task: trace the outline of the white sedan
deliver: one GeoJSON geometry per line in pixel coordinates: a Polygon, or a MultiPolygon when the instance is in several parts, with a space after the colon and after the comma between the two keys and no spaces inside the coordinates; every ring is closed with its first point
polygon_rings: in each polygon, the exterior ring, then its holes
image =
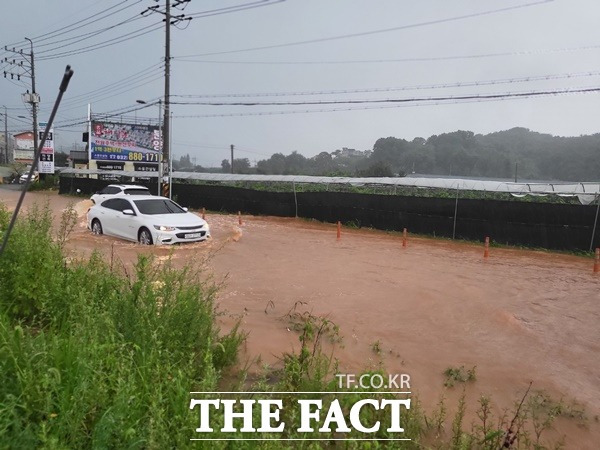
{"type": "Polygon", "coordinates": [[[90,197],[94,204],[98,204],[105,200],[114,196],[123,195],[152,195],[148,188],[144,186],[134,185],[115,184],[110,184],[90,197]]]}
{"type": "Polygon", "coordinates": [[[196,215],[167,198],[148,195],[140,195],[138,196],[121,196],[110,198],[91,207],[87,214],[88,228],[95,234],[105,234],[137,242],[146,245],[170,244],[201,241],[205,240],[210,237],[210,231],[207,222],[196,215]]]}

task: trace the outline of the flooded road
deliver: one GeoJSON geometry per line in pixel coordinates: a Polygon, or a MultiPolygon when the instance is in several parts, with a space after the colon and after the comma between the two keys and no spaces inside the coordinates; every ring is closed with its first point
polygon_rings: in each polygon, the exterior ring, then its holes
{"type": "MultiPolygon", "coordinates": [[[[483,245],[409,237],[408,246],[403,249],[401,236],[366,230],[343,230],[341,240],[336,239],[336,226],[297,219],[246,216],[241,227],[236,216],[207,214],[213,237],[209,242],[173,247],[146,247],[104,236],[93,236],[85,227],[85,213],[92,202],[53,194],[29,193],[25,204],[48,200],[56,213],[74,201],[80,220],[67,245],[73,255],[85,256],[96,250],[113,255],[130,265],[139,253],[154,254],[161,258],[171,257],[178,266],[211,258],[204,262],[217,281],[225,281],[218,299],[223,329],[241,319],[243,330],[249,333],[242,356],[242,362],[261,356],[262,363],[278,365],[281,353],[299,348],[298,336],[284,316],[295,309],[326,317],[339,326],[343,341],[334,348],[342,372],[356,373],[363,369],[384,366],[385,372],[410,374],[412,391],[417,393],[428,410],[434,407],[442,393],[452,401],[460,395],[463,386],[445,389],[443,371],[449,367],[476,367],[476,382],[465,384],[471,416],[476,401],[482,393],[491,396],[498,412],[517,401],[532,380],[534,389],[545,391],[568,402],[576,401],[585,406],[587,421],[585,426],[561,419],[555,424],[555,436],[567,435],[567,448],[597,448],[600,436],[600,274],[592,274],[592,259],[546,252],[491,248],[488,260],[483,259],[483,245]]],[[[12,208],[16,202],[17,192],[0,189],[0,200],[12,208]]]]}

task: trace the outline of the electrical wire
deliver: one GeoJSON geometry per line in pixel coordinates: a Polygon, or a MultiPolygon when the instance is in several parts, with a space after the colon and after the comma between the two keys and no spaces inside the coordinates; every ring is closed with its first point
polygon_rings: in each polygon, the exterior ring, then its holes
{"type": "Polygon", "coordinates": [[[585,46],[565,48],[515,51],[477,54],[469,55],[456,55],[425,57],[413,57],[389,59],[344,60],[299,61],[237,61],[201,60],[185,59],[188,57],[173,57],[175,61],[209,64],[272,65],[318,65],[351,64],[392,63],[419,62],[428,62],[475,59],[514,56],[525,56],[591,50],[595,50],[600,49],[600,45],[588,45],[585,46]]]}
{"type": "Polygon", "coordinates": [[[233,50],[179,56],[182,57],[198,57],[237,53],[286,47],[326,42],[350,38],[366,36],[422,27],[463,20],[478,17],[500,13],[549,3],[555,0],[540,0],[533,2],[480,12],[467,14],[445,18],[432,20],[394,27],[382,29],[347,34],[299,41],[233,50]]]}
{"type": "Polygon", "coordinates": [[[122,8],[108,14],[104,14],[126,2],[129,0],[124,1],[121,1],[110,7],[104,8],[101,14],[95,14],[70,25],[41,35],[35,36],[32,39],[36,44],[71,32],[89,26],[88,22],[92,22],[96,23],[121,12],[137,4],[142,2],[142,0],[137,0],[122,8]]]}
{"type": "Polygon", "coordinates": [[[268,6],[270,6],[287,1],[285,0],[261,0],[259,1],[222,8],[200,12],[187,14],[185,17],[196,18],[201,18],[214,16],[248,10],[268,6]]]}
{"type": "Polygon", "coordinates": [[[109,26],[96,30],[81,34],[59,40],[58,41],[48,42],[44,44],[36,44],[36,54],[42,54],[53,51],[73,45],[77,44],[85,40],[87,40],[97,36],[105,32],[126,24],[133,22],[142,18],[141,16],[136,14],[136,15],[122,21],[116,24],[109,26]],[[76,42],[73,42],[49,49],[40,51],[39,49],[44,47],[58,44],[64,42],[73,41],[76,40],[76,42]]]}
{"type": "MultiPolygon", "coordinates": [[[[148,108],[159,104],[159,99],[152,99],[146,103],[135,107],[125,107],[103,113],[94,113],[93,116],[106,118],[118,116],[148,108]]],[[[62,121],[57,122],[56,125],[65,128],[67,128],[82,124],[88,123],[87,117],[83,118],[79,118],[62,121]]]]}
{"type": "Polygon", "coordinates": [[[106,91],[110,91],[122,84],[127,84],[132,81],[136,81],[140,79],[140,77],[145,76],[150,73],[150,74],[163,68],[164,64],[160,62],[147,67],[135,73],[128,76],[96,89],[72,96],[66,101],[62,104],[68,104],[78,100],[102,93],[106,91]]]}
{"type": "Polygon", "coordinates": [[[566,94],[583,94],[600,92],[600,87],[592,87],[583,89],[548,91],[527,92],[517,93],[478,95],[454,97],[453,96],[437,98],[432,97],[420,100],[418,99],[407,99],[397,100],[391,105],[384,105],[380,104],[356,107],[357,106],[351,106],[340,108],[293,110],[270,111],[258,112],[249,112],[214,114],[182,115],[174,115],[173,118],[197,118],[222,117],[261,116],[312,113],[332,112],[358,110],[381,109],[420,106],[428,106],[495,101],[511,99],[519,99],[566,94]]]}
{"type": "Polygon", "coordinates": [[[114,45],[122,42],[131,40],[162,28],[162,22],[158,22],[139,29],[122,35],[100,43],[87,46],[69,51],[61,52],[40,57],[38,60],[48,60],[85,53],[114,45]]]}
{"type": "Polygon", "coordinates": [[[487,80],[459,82],[438,84],[428,84],[397,87],[346,89],[315,91],[301,91],[262,93],[244,93],[222,94],[172,94],[171,97],[184,98],[241,98],[264,97],[297,96],[311,96],[341,94],[358,93],[386,92],[399,91],[470,87],[477,86],[485,86],[526,82],[568,79],[585,77],[600,76],[600,71],[590,71],[586,72],[568,73],[521,77],[487,80]]]}
{"type": "Polygon", "coordinates": [[[600,89],[599,87],[571,89],[535,91],[504,93],[476,94],[453,96],[421,97],[386,99],[360,99],[338,100],[295,101],[279,101],[257,102],[171,102],[171,104],[184,105],[225,106],[283,106],[316,105],[351,104],[382,103],[407,103],[427,101],[464,100],[522,97],[523,96],[530,97],[542,95],[550,95],[568,93],[579,93],[594,92],[600,89]]]}
{"type": "Polygon", "coordinates": [[[151,78],[143,82],[139,82],[134,85],[122,88],[102,97],[92,97],[84,101],[77,104],[70,105],[70,107],[62,108],[62,111],[69,111],[80,108],[83,106],[93,102],[97,103],[123,94],[147,85],[162,79],[163,78],[161,74],[156,75],[152,74],[151,78]]]}

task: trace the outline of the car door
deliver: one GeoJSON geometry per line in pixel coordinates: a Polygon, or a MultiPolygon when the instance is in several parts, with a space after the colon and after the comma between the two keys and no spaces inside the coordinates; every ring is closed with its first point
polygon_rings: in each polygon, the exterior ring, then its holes
{"type": "Polygon", "coordinates": [[[104,233],[110,235],[117,235],[115,229],[117,225],[118,214],[123,214],[118,210],[119,206],[118,199],[109,199],[102,202],[98,211],[98,218],[101,222],[104,233]]]}
{"type": "Polygon", "coordinates": [[[118,236],[125,239],[137,241],[137,232],[139,225],[139,219],[137,215],[135,215],[135,210],[129,200],[121,198],[116,199],[119,211],[118,217],[115,223],[115,229],[118,236]],[[123,214],[123,211],[128,209],[134,211],[134,215],[129,215],[123,214]]]}

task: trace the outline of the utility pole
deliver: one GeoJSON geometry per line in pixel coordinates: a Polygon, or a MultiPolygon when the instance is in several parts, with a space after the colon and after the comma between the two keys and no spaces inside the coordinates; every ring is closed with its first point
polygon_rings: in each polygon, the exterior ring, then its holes
{"type": "Polygon", "coordinates": [[[164,11],[161,11],[159,5],[149,7],[140,14],[143,15],[150,13],[158,13],[164,15],[165,29],[165,57],[164,88],[164,103],[163,126],[163,167],[166,180],[159,180],[162,184],[163,195],[170,196],[169,188],[171,175],[169,169],[170,165],[169,162],[171,158],[170,139],[170,62],[171,58],[170,53],[170,33],[171,25],[176,25],[181,22],[186,21],[191,21],[192,17],[187,17],[183,14],[173,16],[171,13],[171,6],[174,8],[181,7],[180,9],[184,9],[191,0],[173,0],[173,4],[171,5],[171,0],[165,0],[165,4],[164,11]]]}
{"type": "Polygon", "coordinates": [[[7,78],[9,74],[12,79],[16,78],[19,82],[22,76],[31,77],[31,94],[28,90],[23,96],[24,101],[32,105],[33,136],[34,148],[34,155],[37,150],[39,137],[38,134],[38,126],[37,109],[40,99],[36,91],[35,78],[35,71],[34,56],[33,41],[28,38],[24,38],[30,42],[30,50],[29,59],[23,50],[10,49],[6,46],[4,47],[5,51],[10,52],[21,57],[21,62],[14,59],[10,60],[6,56],[3,61],[23,71],[21,72],[10,72],[4,71],[4,77],[7,78]],[[23,59],[28,64],[29,68],[25,67],[23,64],[23,59]]]}
{"type": "MultiPolygon", "coordinates": [[[[37,107],[38,102],[39,104],[39,99],[36,93],[35,79],[34,56],[33,44],[32,40],[26,37],[25,39],[29,41],[31,50],[30,55],[31,78],[32,82],[32,94],[31,98],[32,112],[33,122],[34,154],[38,149],[38,130],[37,107]]],[[[40,178],[43,176],[41,174],[40,178]]]]}
{"type": "Polygon", "coordinates": [[[3,162],[7,165],[9,161],[8,150],[8,136],[7,115],[7,108],[8,107],[4,106],[4,139],[5,143],[4,154],[3,162]]]}
{"type": "Polygon", "coordinates": [[[230,163],[231,169],[231,174],[235,173],[234,172],[234,146],[235,145],[231,144],[231,165],[230,163]]]}
{"type": "MultiPolygon", "coordinates": [[[[169,187],[171,174],[169,170],[170,150],[170,125],[170,103],[169,99],[170,95],[170,33],[171,23],[170,0],[166,0],[165,11],[165,72],[164,79],[165,83],[164,88],[164,110],[163,121],[164,119],[163,131],[164,141],[163,148],[165,163],[165,172],[167,176],[165,181],[166,189],[169,187]]],[[[164,186],[162,190],[166,190],[164,186]]]]}

